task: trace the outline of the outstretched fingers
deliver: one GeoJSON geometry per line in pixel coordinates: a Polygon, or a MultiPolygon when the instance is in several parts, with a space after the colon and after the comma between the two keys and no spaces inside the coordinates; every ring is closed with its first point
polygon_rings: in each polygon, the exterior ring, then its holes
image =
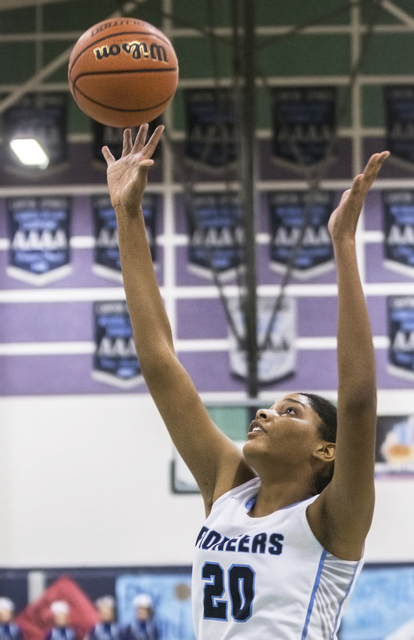
{"type": "Polygon", "coordinates": [[[133,145],[132,150],[133,153],[140,153],[142,152],[145,156],[150,158],[153,154],[161,137],[165,127],[161,125],[157,127],[151,136],[148,142],[146,143],[149,125],[148,124],[144,124],[140,126],[140,127],[133,145]]]}
{"type": "Polygon", "coordinates": [[[144,150],[148,156],[148,158],[152,156],[161,138],[162,134],[164,130],[164,127],[165,126],[161,125],[156,128],[148,142],[145,146],[144,150]]]}
{"type": "MultiPolygon", "coordinates": [[[[140,155],[141,161],[151,158],[155,150],[164,130],[164,126],[158,126],[147,143],[146,142],[148,131],[148,124],[144,124],[140,126],[134,142],[132,139],[132,133],[130,128],[125,129],[123,135],[123,143],[122,158],[131,155],[140,155]]],[[[106,146],[101,150],[108,167],[115,163],[116,161],[113,155],[107,146],[106,146]]],[[[152,162],[147,165],[151,166],[152,162]]]]}
{"type": "MultiPolygon", "coordinates": [[[[368,188],[370,187],[376,178],[384,162],[389,156],[391,152],[385,151],[381,153],[376,153],[371,156],[363,172],[361,182],[362,183],[368,184],[368,188]]],[[[356,177],[359,178],[359,176],[356,177]]]]}
{"type": "Polygon", "coordinates": [[[134,152],[132,153],[138,153],[142,151],[145,146],[146,139],[149,127],[148,124],[142,124],[139,128],[139,129],[134,142],[132,151],[134,152]]]}
{"type": "Polygon", "coordinates": [[[130,128],[128,128],[124,130],[123,135],[123,142],[122,157],[124,157],[130,153],[132,149],[132,133],[130,128]]]}
{"type": "Polygon", "coordinates": [[[108,167],[112,164],[115,163],[115,159],[113,155],[107,146],[104,146],[102,149],[102,153],[104,158],[106,162],[108,167]]]}
{"type": "Polygon", "coordinates": [[[345,238],[355,237],[358,220],[364,203],[365,198],[377,175],[383,163],[390,154],[386,151],[381,153],[373,154],[369,160],[363,172],[354,178],[351,188],[347,190],[343,193],[339,204],[331,216],[328,226],[333,241],[339,241],[345,238]]]}
{"type": "Polygon", "coordinates": [[[373,154],[370,158],[362,173],[358,175],[354,178],[350,192],[349,197],[354,198],[365,198],[365,197],[375,180],[385,160],[389,157],[390,153],[387,151],[383,151],[385,152],[373,154]]]}

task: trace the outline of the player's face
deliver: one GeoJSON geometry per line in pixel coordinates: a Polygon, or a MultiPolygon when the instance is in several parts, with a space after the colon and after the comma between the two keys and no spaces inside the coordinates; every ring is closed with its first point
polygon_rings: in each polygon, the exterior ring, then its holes
{"type": "Polygon", "coordinates": [[[256,414],[256,419],[251,423],[243,451],[247,461],[254,467],[255,458],[264,456],[289,463],[300,463],[309,458],[320,443],[321,439],[317,428],[321,421],[319,417],[311,406],[308,398],[300,394],[292,393],[277,401],[268,409],[259,409],[256,414]]]}

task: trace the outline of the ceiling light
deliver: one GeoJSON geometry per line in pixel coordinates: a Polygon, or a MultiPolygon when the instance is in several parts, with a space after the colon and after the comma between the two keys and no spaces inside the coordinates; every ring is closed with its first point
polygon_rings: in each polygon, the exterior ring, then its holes
{"type": "Polygon", "coordinates": [[[27,166],[37,167],[41,169],[46,169],[49,163],[49,158],[40,143],[34,138],[15,138],[10,141],[10,147],[20,162],[27,166]]]}
{"type": "Polygon", "coordinates": [[[4,133],[3,141],[6,152],[7,165],[11,170],[17,166],[21,170],[33,172],[64,166],[67,159],[67,142],[66,138],[67,122],[67,93],[51,93],[27,93],[16,103],[11,106],[3,113],[4,133]]]}

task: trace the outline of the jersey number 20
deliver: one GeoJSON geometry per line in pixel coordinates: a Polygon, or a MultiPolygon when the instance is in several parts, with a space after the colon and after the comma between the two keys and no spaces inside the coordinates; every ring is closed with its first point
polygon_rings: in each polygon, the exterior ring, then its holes
{"type": "MultiPolygon", "coordinates": [[[[251,567],[247,565],[233,565],[228,571],[228,584],[231,602],[231,614],[234,620],[241,622],[248,620],[251,616],[252,612],[252,604],[254,596],[254,580],[255,574],[251,567]]],[[[205,563],[202,569],[202,577],[206,582],[204,589],[204,597],[203,602],[205,619],[227,620],[227,602],[224,600],[219,600],[223,595],[225,591],[224,579],[225,575],[223,568],[217,563],[205,563]]]]}

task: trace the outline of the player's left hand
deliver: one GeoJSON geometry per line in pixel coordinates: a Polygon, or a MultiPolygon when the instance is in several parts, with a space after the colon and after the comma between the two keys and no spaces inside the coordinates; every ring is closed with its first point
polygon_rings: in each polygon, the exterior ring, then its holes
{"type": "Polygon", "coordinates": [[[384,162],[391,154],[387,151],[373,154],[369,160],[362,174],[357,175],[354,179],[351,189],[344,192],[338,206],[333,212],[329,220],[328,227],[333,242],[348,239],[354,239],[359,218],[367,193],[375,180],[384,162]]]}
{"type": "Polygon", "coordinates": [[[142,197],[147,181],[148,170],[153,164],[152,156],[164,130],[164,126],[158,126],[147,143],[145,143],[148,130],[148,124],[142,124],[133,143],[131,129],[125,129],[123,137],[123,150],[121,158],[117,162],[107,146],[103,147],[102,152],[107,164],[107,179],[113,208],[121,208],[127,211],[136,211],[141,204],[142,197]]]}

